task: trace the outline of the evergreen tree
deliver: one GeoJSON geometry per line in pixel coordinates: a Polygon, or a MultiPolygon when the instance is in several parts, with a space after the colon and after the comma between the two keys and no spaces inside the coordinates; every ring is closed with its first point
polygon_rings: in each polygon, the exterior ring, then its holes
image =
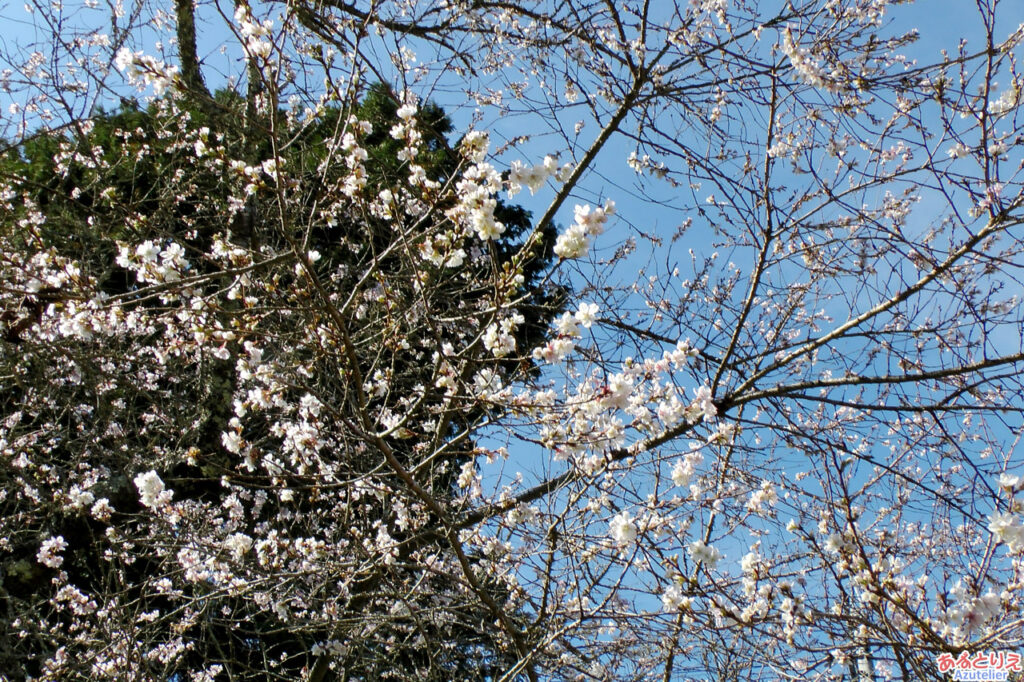
{"type": "MultiPolygon", "coordinates": [[[[240,125],[246,103],[232,92],[217,93],[215,114],[158,101],[143,109],[131,103],[79,123],[74,133],[40,135],[4,160],[3,175],[21,202],[10,207],[6,226],[29,224],[36,211],[44,220],[3,236],[22,253],[46,253],[51,264],[75,263],[76,271],[42,286],[29,278],[14,282],[27,264],[9,263],[2,364],[20,380],[4,397],[4,414],[21,414],[11,433],[60,428],[66,439],[48,451],[45,476],[59,476],[88,465],[98,484],[55,501],[48,514],[25,519],[12,504],[5,512],[15,550],[4,568],[10,621],[60,622],[46,598],[53,572],[34,560],[40,533],[68,539],[61,580],[89,594],[107,593],[136,604],[140,613],[159,613],[144,636],[155,641],[182,639],[184,651],[163,673],[221,664],[237,679],[267,679],[268,669],[283,680],[313,666],[323,642],[343,640],[348,679],[485,679],[507,666],[507,654],[479,625],[492,618],[443,572],[425,576],[403,566],[411,552],[393,506],[412,502],[386,499],[373,489],[392,476],[367,444],[357,412],[390,413],[415,398],[421,418],[444,420],[442,457],[422,458],[439,445],[420,442],[413,422],[382,438],[382,444],[434,497],[452,498],[461,466],[475,458],[469,427],[487,415],[483,406],[453,397],[433,383],[439,353],[463,311],[487,308],[490,291],[473,275],[512,265],[531,218],[523,209],[497,201],[494,214],[507,231],[465,269],[433,268],[430,318],[416,311],[425,284],[408,276],[409,245],[395,241],[396,229],[417,243],[417,222],[426,236],[452,205],[441,203],[427,216],[409,214],[400,202],[409,162],[399,159],[403,144],[391,135],[400,103],[388,86],[372,85],[355,110],[327,109],[312,121],[297,121],[281,110],[260,123],[261,139],[240,125]],[[336,511],[334,497],[355,500],[362,527],[383,529],[397,547],[392,566],[368,566],[356,584],[331,586],[330,575],[302,576],[302,592],[343,589],[349,594],[322,598],[336,613],[337,625],[310,626],[313,616],[284,617],[268,604],[198,586],[185,595],[149,584],[163,560],[118,562],[110,545],[133,537],[141,505],[133,472],[152,468],[177,499],[200,508],[255,504],[260,510],[230,530],[294,542],[336,511]],[[97,344],[94,330],[68,339],[38,333],[48,309],[96,305],[113,300],[131,301],[122,311],[141,320],[133,340],[97,344]],[[366,154],[364,194],[394,196],[393,205],[372,213],[347,210],[344,183],[351,171],[338,146],[346,124],[371,128],[359,141],[366,154]],[[154,359],[142,347],[172,333],[164,316],[185,300],[220,300],[185,325],[196,338],[219,337],[221,352],[181,348],[154,359]],[[408,609],[377,614],[375,637],[344,636],[346,625],[393,601],[387,587],[420,581],[432,589],[404,596],[408,609]],[[255,356],[293,377],[293,383],[257,386],[244,367],[255,356]],[[384,365],[374,336],[389,325],[406,326],[407,347],[393,349],[384,365]],[[343,302],[369,269],[379,284],[378,301],[343,302]],[[329,315],[346,306],[352,339],[349,349],[325,327],[329,315]],[[276,303],[255,312],[244,288],[257,277],[276,303]],[[255,452],[292,452],[293,468],[260,462],[255,452]],[[396,638],[410,643],[397,658],[378,644],[396,638]],[[291,140],[284,151],[270,131],[286,126],[291,140]],[[316,274],[305,277],[295,251],[305,255],[316,274]],[[100,496],[113,511],[88,513],[100,496]],[[266,411],[267,419],[242,421],[253,409],[266,411]],[[282,485],[290,494],[270,497],[262,491],[282,485]],[[260,165],[242,165],[240,157],[265,159],[260,165]],[[71,368],[55,381],[54,365],[71,368]]],[[[558,307],[561,293],[540,283],[552,255],[550,235],[519,268],[516,293],[524,320],[515,332],[518,348],[535,346],[558,307]]],[[[415,134],[422,140],[416,160],[429,184],[457,183],[467,164],[448,140],[453,126],[439,107],[428,104],[418,110],[415,134]]],[[[44,671],[31,663],[68,644],[64,634],[42,628],[28,636],[7,639],[0,651],[5,669],[36,677],[44,671]]],[[[521,358],[496,359],[482,352],[476,365],[503,377],[523,369],[521,358]]],[[[222,528],[197,531],[215,544],[236,535],[222,528]]],[[[508,600],[508,590],[496,582],[487,588],[508,600]]],[[[319,541],[355,545],[354,537],[319,541]]]]}

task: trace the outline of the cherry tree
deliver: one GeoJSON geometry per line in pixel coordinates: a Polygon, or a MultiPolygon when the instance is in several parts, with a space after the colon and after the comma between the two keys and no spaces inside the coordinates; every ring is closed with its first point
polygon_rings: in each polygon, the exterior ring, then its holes
{"type": "Polygon", "coordinates": [[[1022,424],[1021,218],[1021,16],[997,0],[959,9],[970,38],[935,54],[912,9],[882,0],[784,2],[331,2],[109,7],[30,5],[30,20],[53,30],[54,42],[11,45],[2,82],[10,96],[0,260],[2,419],[4,666],[10,679],[842,679],[945,679],[939,662],[1020,648],[1024,473],[1016,448],[1022,424]],[[210,34],[222,37],[223,50],[203,51],[210,34]]]}

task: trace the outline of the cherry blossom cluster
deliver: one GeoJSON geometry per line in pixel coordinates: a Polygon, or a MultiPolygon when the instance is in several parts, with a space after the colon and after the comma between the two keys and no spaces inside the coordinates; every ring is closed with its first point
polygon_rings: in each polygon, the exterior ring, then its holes
{"type": "Polygon", "coordinates": [[[790,63],[801,80],[810,85],[830,91],[838,91],[840,82],[832,74],[828,74],[809,50],[800,46],[795,42],[792,30],[787,26],[782,32],[782,41],[781,48],[783,52],[789,59],[790,63]]]}
{"type": "Polygon", "coordinates": [[[234,19],[238,27],[239,34],[243,41],[246,52],[251,58],[266,59],[270,56],[273,49],[271,38],[273,27],[273,22],[269,20],[259,21],[253,18],[250,6],[246,3],[238,3],[234,13],[234,19]]]}
{"type": "Polygon", "coordinates": [[[119,267],[134,271],[139,282],[158,284],[179,281],[191,267],[185,258],[185,250],[179,243],[171,242],[161,245],[151,240],[146,240],[133,248],[124,243],[120,245],[116,262],[119,267]]]}
{"type": "Polygon", "coordinates": [[[113,65],[126,76],[130,82],[142,89],[151,87],[156,95],[161,96],[174,85],[179,72],[179,66],[171,65],[139,51],[133,52],[127,48],[122,47],[117,53],[113,65]]]}
{"type": "Polygon", "coordinates": [[[519,193],[524,185],[534,194],[542,188],[549,178],[554,178],[556,182],[563,183],[567,181],[573,170],[572,164],[567,163],[559,166],[555,156],[547,155],[541,164],[527,166],[523,161],[515,160],[510,164],[507,183],[507,195],[512,198],[519,193]]]}
{"type": "Polygon", "coordinates": [[[615,214],[615,203],[609,199],[602,207],[593,208],[588,204],[582,206],[577,205],[574,210],[575,221],[566,231],[559,235],[554,248],[555,254],[564,259],[573,259],[583,257],[589,248],[591,239],[603,233],[609,216],[615,214]]]}
{"type": "Polygon", "coordinates": [[[496,196],[502,187],[501,176],[495,168],[488,163],[480,162],[468,167],[456,185],[456,192],[460,202],[446,213],[447,217],[468,232],[472,231],[481,241],[490,241],[496,239],[505,232],[505,225],[494,217],[497,204],[496,196]]]}

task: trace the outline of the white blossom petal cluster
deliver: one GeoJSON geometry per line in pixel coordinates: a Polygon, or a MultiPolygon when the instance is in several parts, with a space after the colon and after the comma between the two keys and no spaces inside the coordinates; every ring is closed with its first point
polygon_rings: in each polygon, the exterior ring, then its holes
{"type": "Polygon", "coordinates": [[[723,556],[717,548],[710,546],[699,540],[695,540],[689,544],[687,548],[690,556],[694,561],[702,564],[710,569],[715,567],[723,556]]]}
{"type": "Polygon", "coordinates": [[[674,613],[692,608],[693,602],[693,598],[685,594],[681,585],[673,581],[663,592],[661,598],[664,611],[670,613],[674,613]]]}
{"type": "Polygon", "coordinates": [[[960,580],[949,590],[948,597],[949,606],[938,611],[936,621],[941,624],[943,634],[956,642],[964,642],[984,631],[990,623],[1004,611],[1003,599],[1001,595],[991,590],[980,593],[970,587],[966,581],[960,580]]]}
{"type": "Polygon", "coordinates": [[[839,91],[838,81],[825,71],[808,49],[801,47],[795,42],[792,30],[787,26],[782,32],[782,43],[781,48],[784,54],[788,57],[791,64],[800,79],[806,83],[815,87],[831,91],[839,91]]]}
{"type": "Polygon", "coordinates": [[[481,241],[493,241],[505,232],[505,225],[494,217],[497,206],[496,194],[501,188],[501,177],[489,163],[480,163],[469,166],[457,183],[456,189],[459,200],[458,205],[447,212],[447,216],[465,229],[472,230],[481,241]]]}
{"type": "MultiPolygon", "coordinates": [[[[341,190],[346,197],[353,198],[361,194],[367,183],[367,173],[364,163],[368,158],[368,153],[360,144],[360,138],[372,132],[372,126],[369,122],[360,120],[353,115],[348,118],[348,131],[342,137],[340,149],[345,155],[345,163],[348,169],[348,173],[343,182],[341,190]]],[[[381,202],[374,206],[374,212],[383,217],[389,217],[393,197],[381,196],[381,202]]]]}
{"type": "Polygon", "coordinates": [[[232,555],[236,561],[241,560],[244,555],[254,546],[254,539],[245,533],[233,533],[224,540],[224,546],[232,555]]]}
{"type": "Polygon", "coordinates": [[[572,259],[579,258],[586,254],[592,237],[602,234],[609,216],[613,215],[615,211],[615,203],[609,199],[603,207],[592,208],[589,204],[575,207],[575,223],[564,232],[558,236],[554,249],[555,254],[564,259],[572,259]]]}
{"type": "Polygon", "coordinates": [[[597,314],[599,311],[599,306],[595,303],[581,302],[576,313],[574,315],[575,320],[584,328],[589,329],[597,320],[597,314]]]}
{"type": "Polygon", "coordinates": [[[572,164],[567,163],[559,166],[555,156],[547,155],[541,164],[528,166],[522,161],[513,161],[510,165],[507,183],[507,195],[512,198],[519,193],[524,185],[534,194],[542,188],[549,178],[554,178],[555,182],[563,183],[568,179],[573,170],[572,164]]]}
{"type": "Polygon", "coordinates": [[[139,51],[134,52],[123,46],[117,53],[114,60],[114,66],[126,76],[131,83],[135,84],[141,88],[152,87],[154,93],[159,96],[163,94],[174,85],[179,73],[179,66],[171,65],[139,51]]]}
{"type": "Polygon", "coordinates": [[[699,466],[703,463],[704,458],[698,446],[682,457],[678,459],[671,472],[671,479],[674,485],[681,487],[685,487],[689,485],[692,478],[697,471],[699,466]]]}
{"type": "Polygon", "coordinates": [[[458,245],[463,242],[453,230],[433,235],[427,235],[419,246],[419,254],[426,260],[438,267],[459,268],[465,263],[467,256],[465,249],[458,245]]]}
{"type": "Polygon", "coordinates": [[[88,615],[93,613],[97,610],[98,606],[94,598],[91,597],[73,585],[63,585],[54,596],[53,601],[77,615],[88,615]]]}
{"type": "Polygon", "coordinates": [[[764,480],[758,490],[753,491],[748,499],[746,506],[749,511],[756,514],[770,514],[778,501],[778,494],[772,481],[764,480]]]}
{"type": "MultiPolygon", "coordinates": [[[[419,152],[420,144],[422,140],[422,134],[419,129],[417,117],[418,109],[418,102],[416,96],[411,91],[406,91],[403,95],[404,102],[397,110],[396,114],[400,120],[390,128],[390,136],[394,139],[404,142],[404,147],[398,153],[398,160],[411,163],[410,169],[419,168],[414,162],[419,152]]],[[[414,180],[413,184],[419,184],[419,180],[414,180]]]]}
{"type": "Polygon", "coordinates": [[[614,542],[619,545],[628,545],[636,541],[637,537],[637,525],[628,512],[624,511],[613,517],[609,524],[609,532],[614,542]]]}
{"type": "Polygon", "coordinates": [[[463,156],[473,164],[479,164],[484,162],[489,149],[490,142],[488,132],[475,130],[466,134],[460,144],[460,150],[463,156]]]}
{"type": "Polygon", "coordinates": [[[135,272],[137,280],[141,283],[165,283],[178,281],[187,274],[191,266],[185,257],[185,249],[174,240],[161,244],[149,239],[133,247],[121,243],[116,263],[121,267],[135,272]]]}
{"type": "Polygon", "coordinates": [[[134,484],[138,491],[140,499],[140,503],[144,506],[153,509],[157,509],[168,504],[173,496],[173,491],[166,489],[165,484],[156,471],[152,470],[139,474],[134,479],[134,484]]]}
{"type": "Polygon", "coordinates": [[[64,563],[64,558],[61,554],[68,544],[62,536],[56,536],[54,537],[49,537],[42,542],[36,555],[36,558],[38,562],[50,568],[58,568],[64,563]]]}
{"type": "Polygon", "coordinates": [[[1018,514],[997,511],[990,516],[988,528],[998,542],[1006,545],[1008,550],[1012,553],[1017,553],[1024,550],[1024,519],[1018,514]]]}
{"type": "Polygon", "coordinates": [[[987,109],[989,114],[997,117],[1005,115],[1015,110],[1020,106],[1022,99],[1022,87],[1016,80],[998,98],[990,102],[987,109]]]}
{"type": "Polygon", "coordinates": [[[244,43],[247,54],[251,57],[259,59],[268,59],[273,49],[271,38],[273,27],[273,22],[269,20],[259,21],[254,18],[248,4],[240,3],[236,6],[234,17],[240,35],[244,43]]]}
{"type": "Polygon", "coordinates": [[[515,313],[502,319],[498,322],[490,324],[485,331],[483,341],[485,348],[498,358],[507,356],[516,349],[516,342],[515,335],[517,328],[525,322],[525,317],[521,314],[515,313]]]}

